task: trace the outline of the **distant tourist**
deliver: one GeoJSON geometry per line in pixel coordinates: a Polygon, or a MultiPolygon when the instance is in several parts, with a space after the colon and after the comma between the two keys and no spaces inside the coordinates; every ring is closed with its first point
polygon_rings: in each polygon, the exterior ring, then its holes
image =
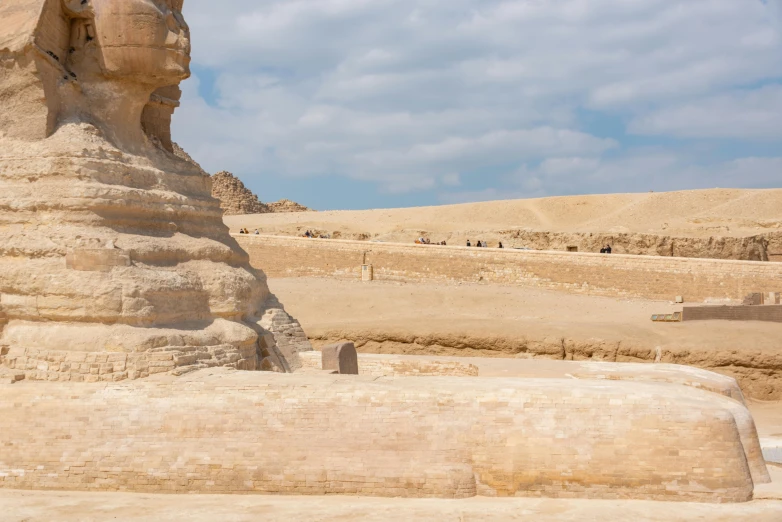
{"type": "Polygon", "coordinates": [[[244,229],[242,228],[239,233],[242,234],[244,234],[244,229]]]}
{"type": "Polygon", "coordinates": [[[312,237],[312,234],[308,229],[305,233],[305,237],[310,238],[312,237]]]}
{"type": "Polygon", "coordinates": [[[257,229],[255,229],[254,233],[255,235],[259,235],[259,230],[257,229]]]}
{"type": "Polygon", "coordinates": [[[611,254],[612,253],[612,249],[610,245],[608,245],[607,244],[605,253],[607,254],[611,254]]]}
{"type": "Polygon", "coordinates": [[[504,247],[502,243],[503,242],[499,242],[498,248],[501,249],[505,248],[504,247]]]}
{"type": "Polygon", "coordinates": [[[603,247],[600,250],[601,255],[606,253],[606,249],[607,248],[603,247]]]}
{"type": "Polygon", "coordinates": [[[468,247],[471,247],[472,246],[470,240],[468,239],[466,243],[467,248],[468,247]]]}

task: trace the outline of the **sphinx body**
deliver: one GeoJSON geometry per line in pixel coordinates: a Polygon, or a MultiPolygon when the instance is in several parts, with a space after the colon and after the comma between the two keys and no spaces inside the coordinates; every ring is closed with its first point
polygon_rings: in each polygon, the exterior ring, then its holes
{"type": "Polygon", "coordinates": [[[0,5],[0,18],[11,21],[0,28],[0,255],[0,338],[5,364],[28,372],[28,378],[91,380],[118,380],[169,371],[179,373],[206,366],[229,365],[239,369],[291,371],[299,366],[297,351],[311,349],[298,323],[287,314],[268,289],[264,275],[250,266],[247,255],[227,233],[218,202],[211,198],[211,180],[198,167],[173,155],[170,137],[170,119],[179,97],[178,83],[189,76],[189,33],[181,14],[181,0],[11,0],[0,5]]]}

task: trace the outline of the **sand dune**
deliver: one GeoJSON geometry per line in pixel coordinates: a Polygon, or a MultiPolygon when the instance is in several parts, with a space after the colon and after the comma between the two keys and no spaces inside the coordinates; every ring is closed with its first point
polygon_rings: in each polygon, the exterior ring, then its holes
{"type": "Polygon", "coordinates": [[[735,189],[712,189],[661,193],[642,193],[554,197],[538,199],[511,200],[441,206],[375,210],[233,216],[226,217],[225,221],[233,230],[240,227],[257,228],[263,233],[296,235],[308,229],[345,237],[407,242],[420,235],[430,235],[432,240],[460,241],[465,238],[500,237],[516,230],[574,233],[630,233],[701,238],[714,236],[743,237],[768,232],[782,232],[782,189],[749,190],[735,189]]]}

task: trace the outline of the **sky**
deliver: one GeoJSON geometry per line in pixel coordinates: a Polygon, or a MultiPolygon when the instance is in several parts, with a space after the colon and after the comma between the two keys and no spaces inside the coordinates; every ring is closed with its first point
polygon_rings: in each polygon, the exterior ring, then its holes
{"type": "Polygon", "coordinates": [[[231,171],[264,201],[288,198],[319,210],[399,207],[577,194],[661,191],[720,187],[759,188],[782,187],[782,0],[220,0],[185,0],[184,14],[191,28],[193,76],[182,84],[182,105],[174,115],[173,138],[209,172],[231,171]]]}

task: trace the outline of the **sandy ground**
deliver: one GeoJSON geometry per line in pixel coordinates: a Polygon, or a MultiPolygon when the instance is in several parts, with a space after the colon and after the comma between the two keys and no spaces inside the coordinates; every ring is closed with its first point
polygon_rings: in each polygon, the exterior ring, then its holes
{"type": "MultiPolygon", "coordinates": [[[[269,279],[270,287],[294,317],[298,319],[309,336],[329,338],[359,333],[385,332],[418,337],[435,336],[464,338],[475,337],[489,340],[475,356],[509,356],[499,340],[561,338],[633,343],[643,346],[675,349],[702,348],[718,351],[782,354],[782,323],[716,321],[673,323],[652,323],[651,314],[679,311],[682,306],[666,302],[577,295],[544,290],[496,285],[375,282],[366,282],[320,278],[269,279]]],[[[474,352],[467,346],[458,346],[451,350],[440,350],[436,355],[469,355],[474,352]]],[[[412,351],[406,353],[422,355],[429,353],[412,351]]]]}
{"type": "Polygon", "coordinates": [[[140,494],[0,491],[0,507],[3,522],[21,522],[132,521],[179,521],[200,522],[299,521],[303,522],[350,521],[440,521],[447,522],[528,520],[543,521],[594,521],[617,520],[650,521],[779,522],[782,511],[782,500],[757,500],[742,504],[705,504],[645,501],[630,501],[474,498],[461,500],[421,499],[394,499],[338,496],[316,497],[190,495],[173,496],[140,494]]]}
{"type": "Polygon", "coordinates": [[[360,233],[376,240],[410,242],[425,232],[434,241],[448,240],[461,242],[463,238],[490,239],[500,231],[523,229],[550,232],[587,232],[640,233],[686,237],[731,236],[748,236],[766,232],[782,231],[782,189],[753,190],[713,189],[662,193],[645,193],[555,197],[539,199],[513,200],[428,207],[355,211],[228,216],[224,220],[232,230],[245,227],[273,234],[298,235],[309,229],[332,233],[338,230],[343,237],[356,238],[360,233]]]}
{"type": "MultiPolygon", "coordinates": [[[[229,522],[270,521],[334,522],[367,521],[451,521],[455,522],[528,520],[557,522],[576,521],[634,520],[640,522],[685,521],[744,522],[778,522],[782,520],[782,467],[769,467],[773,483],[756,486],[754,501],[741,504],[709,504],[624,500],[506,499],[472,498],[463,500],[379,498],[333,496],[296,497],[251,495],[171,495],[0,490],[0,520],[5,522],[172,521],[209,522],[217,520],[229,522]]],[[[336,318],[350,317],[342,307],[347,307],[355,318],[370,326],[382,320],[403,323],[405,316],[421,328],[432,324],[426,315],[443,318],[437,314],[465,314],[473,320],[480,320],[483,309],[497,315],[509,324],[521,317],[540,317],[531,311],[542,301],[574,313],[579,310],[590,311],[590,317],[572,320],[576,328],[592,328],[596,318],[602,317],[608,332],[612,323],[621,322],[629,333],[646,325],[633,316],[667,304],[566,296],[543,292],[527,295],[516,294],[513,289],[499,298],[491,292],[481,293],[487,287],[424,288],[427,299],[419,300],[408,296],[421,288],[391,285],[365,285],[317,279],[270,280],[272,288],[289,301],[289,310],[299,312],[306,328],[310,321],[322,328],[329,328],[336,318]],[[424,304],[401,310],[399,306],[409,301],[424,304]],[[468,314],[460,303],[479,303],[468,314]],[[335,291],[350,299],[335,299],[335,291]],[[434,305],[447,303],[446,308],[440,310],[434,305]]],[[[749,401],[761,437],[782,436],[782,403],[749,401]]],[[[524,375],[524,361],[514,358],[458,358],[479,366],[482,377],[524,375]]],[[[442,325],[473,328],[457,315],[442,325]]],[[[554,361],[535,361],[535,365],[562,365],[554,361]]],[[[558,315],[548,310],[542,317],[552,318],[558,315]]]]}

